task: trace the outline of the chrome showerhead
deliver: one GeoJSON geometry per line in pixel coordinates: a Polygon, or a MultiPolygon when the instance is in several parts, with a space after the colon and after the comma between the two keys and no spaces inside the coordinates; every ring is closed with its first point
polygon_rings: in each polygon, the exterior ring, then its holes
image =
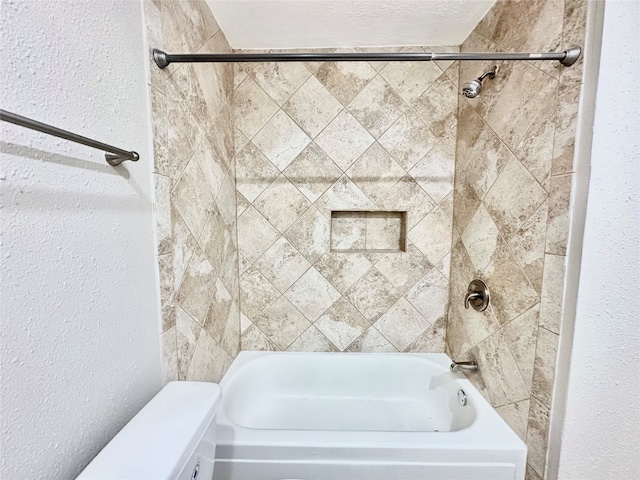
{"type": "Polygon", "coordinates": [[[498,66],[494,66],[492,69],[484,73],[478,78],[465,83],[462,88],[462,93],[464,97],[470,98],[474,98],[478,96],[482,91],[482,84],[483,80],[487,77],[494,79],[498,71],[498,66]]]}

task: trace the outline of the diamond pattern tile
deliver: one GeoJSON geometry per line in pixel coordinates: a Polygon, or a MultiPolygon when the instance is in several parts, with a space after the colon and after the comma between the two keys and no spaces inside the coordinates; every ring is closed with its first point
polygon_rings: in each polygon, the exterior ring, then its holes
{"type": "Polygon", "coordinates": [[[316,137],[342,109],[341,105],[336,99],[316,78],[312,76],[302,86],[290,99],[283,107],[283,108],[298,125],[312,138],[316,137]]]}
{"type": "Polygon", "coordinates": [[[260,149],[273,164],[281,170],[284,170],[310,142],[309,138],[284,111],[279,110],[255,136],[252,140],[256,146],[260,149]]]}

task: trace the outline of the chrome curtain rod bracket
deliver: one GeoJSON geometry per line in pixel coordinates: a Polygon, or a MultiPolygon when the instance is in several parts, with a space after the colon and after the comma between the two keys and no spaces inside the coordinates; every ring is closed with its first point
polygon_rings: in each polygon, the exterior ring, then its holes
{"type": "Polygon", "coordinates": [[[477,61],[522,60],[528,61],[547,60],[555,60],[566,66],[571,66],[577,61],[581,54],[581,48],[576,46],[561,52],[531,53],[508,53],[504,52],[492,53],[277,53],[255,54],[251,53],[239,54],[169,54],[158,49],[152,51],[154,61],[159,68],[163,69],[172,63],[195,63],[254,62],[291,62],[314,61],[408,61],[462,60],[477,61]]]}
{"type": "Polygon", "coordinates": [[[15,114],[4,110],[0,110],[0,120],[44,133],[50,135],[101,150],[106,151],[105,155],[105,159],[108,164],[112,166],[120,165],[124,161],[130,160],[135,162],[139,160],[139,154],[134,151],[128,151],[79,135],[15,114]]]}

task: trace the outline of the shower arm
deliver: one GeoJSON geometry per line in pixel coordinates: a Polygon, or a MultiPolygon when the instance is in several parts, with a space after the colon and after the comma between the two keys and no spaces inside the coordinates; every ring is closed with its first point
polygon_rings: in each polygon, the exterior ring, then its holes
{"type": "Polygon", "coordinates": [[[446,60],[485,61],[518,60],[530,61],[547,60],[555,60],[566,66],[571,66],[577,61],[581,54],[581,47],[574,46],[564,51],[558,52],[534,53],[511,53],[503,52],[491,53],[487,52],[477,53],[466,52],[462,53],[367,53],[363,52],[355,53],[248,53],[238,54],[234,53],[216,54],[211,53],[199,54],[170,54],[158,49],[153,49],[153,58],[157,66],[162,69],[166,68],[170,63],[214,63],[237,62],[272,62],[343,61],[431,61],[446,60]]]}

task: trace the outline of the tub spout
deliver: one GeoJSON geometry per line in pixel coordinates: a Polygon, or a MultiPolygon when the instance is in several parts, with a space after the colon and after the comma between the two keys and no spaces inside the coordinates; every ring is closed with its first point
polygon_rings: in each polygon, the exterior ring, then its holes
{"type": "Polygon", "coordinates": [[[477,373],[478,369],[477,361],[470,361],[460,362],[452,361],[450,367],[450,371],[453,373],[461,372],[464,373],[477,373]]]}

